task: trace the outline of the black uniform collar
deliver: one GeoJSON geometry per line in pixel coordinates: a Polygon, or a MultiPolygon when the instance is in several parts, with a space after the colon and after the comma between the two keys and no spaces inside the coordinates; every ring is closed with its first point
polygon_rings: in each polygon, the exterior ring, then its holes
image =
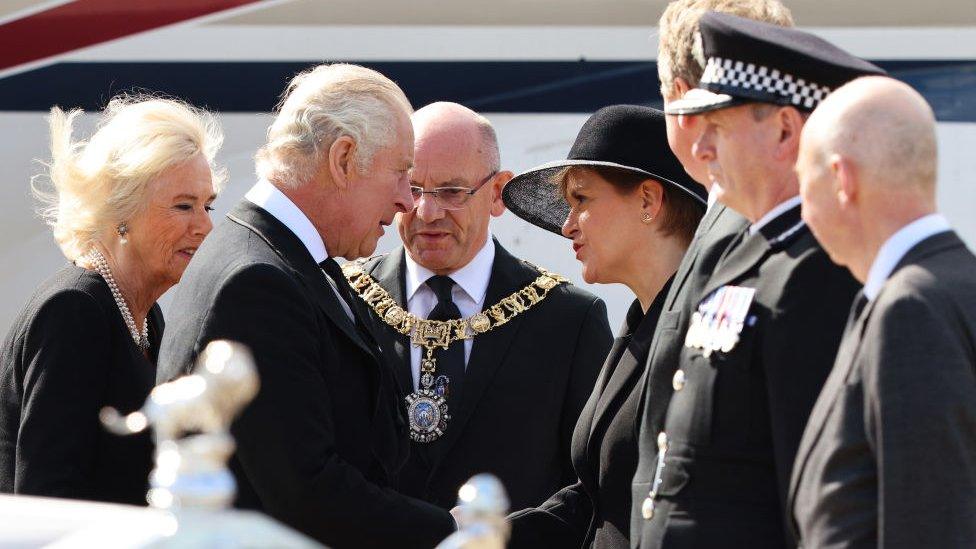
{"type": "Polygon", "coordinates": [[[767,241],[771,247],[776,247],[790,240],[796,235],[802,232],[806,226],[801,217],[801,204],[797,203],[764,224],[758,231],[767,241]]]}

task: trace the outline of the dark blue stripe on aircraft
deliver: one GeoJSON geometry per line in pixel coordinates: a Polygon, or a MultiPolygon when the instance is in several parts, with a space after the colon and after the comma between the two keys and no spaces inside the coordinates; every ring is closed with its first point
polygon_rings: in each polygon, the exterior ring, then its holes
{"type": "MultiPolygon", "coordinates": [[[[401,85],[416,106],[439,100],[457,101],[479,111],[518,113],[591,112],[607,104],[626,103],[660,105],[655,64],[649,62],[579,61],[446,62],[420,61],[363,63],[391,77],[401,85]]],[[[55,104],[65,107],[79,107],[89,110],[101,108],[113,94],[136,89],[151,90],[186,99],[192,103],[225,112],[267,112],[272,109],[289,78],[313,63],[291,62],[192,62],[134,63],[87,62],[83,63],[61,63],[0,79],[0,111],[45,111],[55,104]]],[[[940,120],[976,122],[976,60],[960,61],[914,60],[910,61],[875,61],[896,76],[917,88],[933,106],[940,120]]]]}

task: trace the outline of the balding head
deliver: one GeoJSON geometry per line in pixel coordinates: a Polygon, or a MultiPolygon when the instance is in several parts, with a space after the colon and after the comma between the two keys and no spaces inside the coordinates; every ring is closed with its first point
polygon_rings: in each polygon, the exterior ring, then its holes
{"type": "Polygon", "coordinates": [[[412,116],[415,138],[414,168],[411,173],[411,185],[423,189],[424,195],[415,194],[415,209],[400,216],[398,225],[401,238],[410,257],[423,266],[438,274],[450,274],[468,264],[484,246],[487,240],[490,217],[503,214],[504,204],[501,199],[501,189],[512,176],[511,172],[499,172],[499,153],[494,129],[486,118],[457,103],[437,102],[419,109],[412,116]],[[454,187],[455,191],[437,190],[454,187]]]}
{"type": "Polygon", "coordinates": [[[425,146],[440,146],[447,143],[454,143],[453,149],[465,156],[478,156],[484,168],[490,171],[499,171],[500,160],[496,133],[488,119],[463,105],[449,102],[435,102],[416,111],[412,117],[415,132],[416,146],[418,152],[425,146]]]}
{"type": "Polygon", "coordinates": [[[868,183],[876,182],[886,187],[886,191],[899,191],[894,186],[912,186],[934,196],[937,164],[937,151],[934,113],[922,96],[908,85],[894,79],[883,77],[865,77],[853,81],[835,91],[820,105],[807,122],[802,136],[816,149],[822,165],[832,153],[851,160],[868,183]]]}
{"type": "Polygon", "coordinates": [[[912,221],[935,211],[935,195],[937,156],[934,114],[921,95],[904,83],[885,77],[864,77],[844,85],[827,97],[810,117],[803,129],[797,166],[803,200],[803,216],[834,261],[849,267],[854,275],[863,282],[880,246],[894,233],[912,221]]]}

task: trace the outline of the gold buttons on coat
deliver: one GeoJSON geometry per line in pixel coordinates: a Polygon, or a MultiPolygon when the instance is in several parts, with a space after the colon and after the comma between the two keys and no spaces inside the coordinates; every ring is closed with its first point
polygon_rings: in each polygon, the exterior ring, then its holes
{"type": "Polygon", "coordinates": [[[681,391],[685,385],[686,381],[686,376],[683,370],[679,369],[675,373],[672,380],[672,386],[675,391],[681,391]]]}
{"type": "Polygon", "coordinates": [[[668,443],[668,438],[665,432],[661,431],[659,434],[657,440],[658,449],[662,452],[666,451],[668,443]]]}

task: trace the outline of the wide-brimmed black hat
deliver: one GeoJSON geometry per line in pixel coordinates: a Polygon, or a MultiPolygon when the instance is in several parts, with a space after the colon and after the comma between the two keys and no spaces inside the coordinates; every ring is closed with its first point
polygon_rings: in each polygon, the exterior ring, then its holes
{"type": "Polygon", "coordinates": [[[664,113],[656,109],[634,105],[615,105],[600,109],[589,118],[581,129],[566,159],[544,164],[521,173],[508,182],[502,193],[504,204],[517,216],[539,227],[561,235],[561,227],[569,214],[570,208],[553,177],[567,166],[609,167],[645,175],[663,184],[670,185],[692,197],[704,210],[707,204],[707,190],[688,175],[668,145],[664,113]]]}
{"type": "Polygon", "coordinates": [[[835,89],[860,76],[887,74],[884,70],[808,32],[718,12],[708,12],[700,18],[699,27],[706,64],[698,88],[691,90],[682,98],[667,105],[666,114],[696,114],[729,107],[748,102],[762,102],[794,107],[803,111],[811,111],[835,89]]]}

